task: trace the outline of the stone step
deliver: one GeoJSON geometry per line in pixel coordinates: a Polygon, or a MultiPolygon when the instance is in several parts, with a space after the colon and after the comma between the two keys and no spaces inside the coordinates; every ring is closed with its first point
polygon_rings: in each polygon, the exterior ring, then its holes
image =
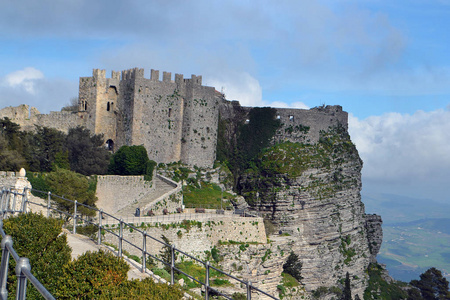
{"type": "Polygon", "coordinates": [[[164,181],[157,177],[153,178],[154,189],[147,194],[136,202],[131,204],[117,212],[116,215],[120,217],[127,217],[135,215],[136,208],[140,208],[145,206],[146,204],[150,203],[159,197],[170,191],[175,188],[173,186],[168,184],[164,181]]]}

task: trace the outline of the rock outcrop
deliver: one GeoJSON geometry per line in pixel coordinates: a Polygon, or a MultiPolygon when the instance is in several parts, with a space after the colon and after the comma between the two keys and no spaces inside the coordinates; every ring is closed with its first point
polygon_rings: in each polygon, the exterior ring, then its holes
{"type": "Polygon", "coordinates": [[[370,258],[371,263],[376,263],[376,257],[381,247],[383,237],[382,228],[382,221],[381,216],[374,214],[366,214],[365,217],[366,221],[365,225],[369,242],[369,247],[371,255],[370,258]]]}
{"type": "MultiPolygon", "coordinates": [[[[259,155],[255,166],[245,172],[238,185],[240,192],[253,209],[262,213],[283,233],[290,236],[286,241],[290,250],[297,254],[303,265],[301,272],[303,278],[302,283],[307,292],[320,292],[321,298],[337,297],[332,292],[343,288],[342,284],[347,272],[350,274],[353,295],[358,294],[362,299],[364,290],[367,286],[368,278],[366,271],[369,264],[374,258],[379,247],[378,241],[380,237],[377,217],[366,217],[360,195],[362,162],[355,147],[350,140],[346,128],[337,126],[321,132],[318,144],[305,144],[286,142],[275,145],[259,155]],[[373,228],[368,235],[367,226],[373,228]]],[[[282,243],[279,248],[287,248],[282,243]]]]}

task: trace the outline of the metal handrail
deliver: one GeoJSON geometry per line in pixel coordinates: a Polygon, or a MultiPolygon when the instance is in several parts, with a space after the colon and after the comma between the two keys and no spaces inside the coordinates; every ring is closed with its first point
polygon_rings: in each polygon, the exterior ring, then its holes
{"type": "MultiPolygon", "coordinates": [[[[13,240],[11,236],[6,234],[3,229],[3,220],[0,219],[0,232],[2,239],[1,243],[2,255],[0,267],[0,298],[3,300],[7,300],[8,296],[7,287],[7,280],[9,264],[9,257],[12,256],[16,263],[16,268],[15,268],[17,279],[17,288],[16,299],[26,299],[26,290],[27,280],[29,280],[44,298],[48,300],[53,300],[55,299],[50,293],[31,272],[31,266],[28,258],[19,256],[13,247],[13,240]]],[[[18,195],[22,196],[22,201],[26,202],[26,190],[24,194],[13,192],[14,196],[15,201],[18,195]]],[[[1,200],[4,199],[5,190],[3,188],[1,200]]],[[[11,195],[11,190],[7,190],[6,194],[11,195]]],[[[15,208],[15,203],[13,203],[13,213],[15,208]]],[[[2,210],[2,214],[4,215],[4,210],[2,210]]]]}
{"type": "Polygon", "coordinates": [[[141,272],[148,273],[146,266],[146,261],[147,257],[153,258],[167,266],[170,266],[171,272],[171,277],[170,284],[174,284],[174,276],[176,271],[184,275],[205,287],[205,299],[210,299],[209,295],[211,291],[228,299],[233,299],[210,286],[209,279],[209,269],[211,268],[232,279],[235,280],[246,287],[247,300],[252,298],[252,292],[260,293],[274,299],[279,299],[252,285],[251,281],[245,281],[210,265],[208,261],[203,261],[176,248],[148,234],[144,231],[130,223],[125,222],[122,218],[116,217],[97,208],[89,206],[67,198],[51,194],[51,192],[46,192],[33,189],[30,190],[39,193],[47,194],[47,205],[43,205],[29,200],[24,193],[24,199],[19,211],[14,208],[9,210],[8,201],[4,207],[3,195],[1,198],[0,213],[4,215],[8,213],[23,212],[27,212],[27,205],[31,204],[47,208],[47,216],[50,216],[50,210],[67,216],[72,217],[73,225],[72,233],[76,234],[77,224],[77,220],[94,225],[98,227],[97,244],[102,244],[102,229],[118,238],[118,256],[123,257],[123,241],[136,249],[141,253],[141,272]],[[175,253],[180,253],[205,266],[205,283],[175,267],[175,253]],[[163,245],[172,249],[172,258],[170,262],[167,262],[146,251],[146,238],[148,237],[163,245]],[[127,226],[142,235],[142,246],[136,245],[131,241],[124,238],[123,231],[127,226]],[[69,213],[56,208],[52,207],[51,202],[51,197],[55,197],[73,204],[73,213],[69,213]],[[91,219],[83,218],[83,216],[78,214],[77,209],[80,205],[96,212],[98,219],[97,223],[91,219]],[[119,230],[119,234],[102,225],[102,219],[107,217],[117,221],[119,230]]]}

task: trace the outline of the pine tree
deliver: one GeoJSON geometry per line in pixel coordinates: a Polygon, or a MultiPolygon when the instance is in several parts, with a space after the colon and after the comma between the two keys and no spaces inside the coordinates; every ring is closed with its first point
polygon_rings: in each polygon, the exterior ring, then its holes
{"type": "Polygon", "coordinates": [[[344,285],[344,289],[342,295],[341,300],[352,300],[351,292],[350,277],[348,272],[347,271],[344,285]]]}

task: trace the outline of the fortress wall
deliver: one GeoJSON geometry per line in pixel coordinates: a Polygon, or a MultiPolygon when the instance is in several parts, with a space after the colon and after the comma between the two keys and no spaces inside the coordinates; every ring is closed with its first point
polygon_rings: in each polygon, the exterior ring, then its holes
{"type": "Polygon", "coordinates": [[[135,202],[146,194],[154,189],[152,181],[145,181],[143,176],[129,176],[107,175],[102,176],[98,176],[96,195],[98,197],[97,206],[101,208],[106,212],[112,214],[129,205],[135,202]]]}
{"type": "Polygon", "coordinates": [[[69,129],[76,127],[81,124],[78,114],[73,112],[62,111],[60,112],[50,112],[50,114],[40,114],[35,116],[32,120],[34,124],[45,127],[54,128],[63,132],[68,133],[69,129]]]}
{"type": "Polygon", "coordinates": [[[287,109],[277,108],[277,115],[276,117],[280,119],[282,126],[277,132],[275,138],[275,142],[288,141],[314,144],[318,142],[320,135],[320,131],[326,131],[329,127],[336,126],[339,124],[343,126],[347,129],[348,123],[348,114],[342,110],[342,106],[328,106],[324,107],[318,107],[307,110],[303,109],[287,109]]]}
{"type": "Polygon", "coordinates": [[[143,144],[147,150],[150,159],[160,162],[171,162],[180,160],[181,146],[181,131],[183,126],[182,119],[184,108],[184,100],[177,83],[171,80],[171,74],[166,72],[163,75],[163,81],[159,81],[159,72],[152,70],[152,79],[136,78],[134,94],[133,131],[133,144],[143,144]]]}
{"type": "Polygon", "coordinates": [[[20,125],[22,130],[31,131],[35,129],[35,125],[43,126],[57,129],[66,133],[67,133],[69,128],[75,127],[80,124],[78,115],[75,113],[65,111],[57,112],[53,111],[48,114],[40,114],[36,108],[32,107],[31,108],[27,105],[22,105],[15,107],[7,107],[0,110],[0,118],[8,117],[11,121],[20,125]]]}
{"type": "Polygon", "coordinates": [[[23,104],[16,107],[11,107],[13,106],[6,107],[0,110],[0,118],[4,118],[5,117],[9,118],[12,122],[19,123],[16,121],[19,121],[26,120],[30,118],[29,106],[24,104],[23,104]]]}
{"type": "MultiPolygon", "coordinates": [[[[263,243],[267,242],[263,220],[262,218],[241,218],[222,216],[214,216],[208,221],[205,220],[194,224],[189,230],[181,227],[179,223],[166,229],[161,225],[153,224],[145,229],[149,235],[161,240],[161,236],[164,234],[175,247],[200,258],[204,259],[205,255],[204,251],[210,251],[212,247],[218,244],[219,240],[224,241],[233,241],[245,243],[252,242],[263,243]]],[[[142,245],[142,234],[135,231],[131,232],[126,228],[123,232],[124,238],[133,242],[138,245],[142,245]]],[[[161,248],[161,244],[147,237],[147,251],[153,254],[158,254],[161,248]]],[[[123,249],[132,254],[140,256],[141,254],[136,248],[132,247],[127,243],[123,243],[123,249]]],[[[111,234],[106,233],[104,241],[117,245],[117,238],[111,234]]]]}
{"type": "Polygon", "coordinates": [[[202,167],[212,167],[216,157],[217,132],[219,112],[219,96],[213,87],[200,86],[198,83],[199,78],[194,77],[188,81],[187,88],[187,95],[184,118],[182,152],[182,161],[187,164],[202,167]]]}
{"type": "MultiPolygon", "coordinates": [[[[296,109],[276,108],[276,118],[280,120],[281,124],[280,129],[275,133],[274,142],[280,142],[287,141],[313,144],[318,142],[320,135],[320,131],[327,131],[329,127],[340,125],[347,129],[348,127],[348,113],[342,110],[342,106],[326,106],[309,109],[296,109]]],[[[236,101],[225,101],[220,104],[220,112],[221,118],[229,121],[228,127],[231,132],[236,131],[237,127],[248,119],[248,114],[253,107],[243,107],[236,101]]]]}

